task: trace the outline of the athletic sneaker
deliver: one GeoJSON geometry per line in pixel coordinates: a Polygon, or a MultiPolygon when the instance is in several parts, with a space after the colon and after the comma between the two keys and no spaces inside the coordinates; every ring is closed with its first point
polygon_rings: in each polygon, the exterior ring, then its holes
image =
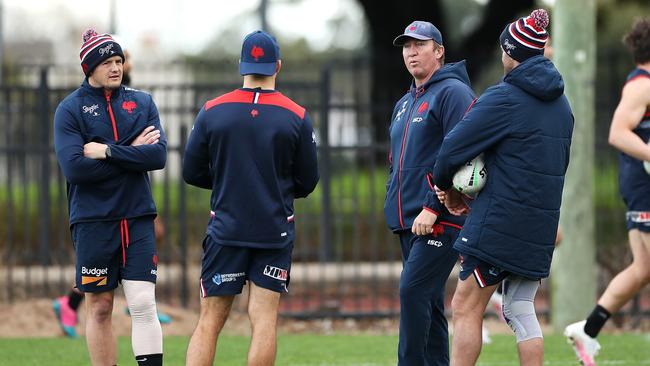
{"type": "Polygon", "coordinates": [[[495,291],[492,295],[489,301],[489,304],[498,315],[501,320],[505,322],[505,320],[502,309],[503,300],[503,296],[502,294],[495,291]]]}
{"type": "Polygon", "coordinates": [[[598,353],[600,346],[599,342],[595,339],[591,337],[584,332],[584,326],[587,320],[585,320],[568,325],[565,329],[564,334],[567,338],[568,343],[572,344],[574,350],[578,359],[583,366],[596,366],[595,357],[598,353]]]}
{"type": "Polygon", "coordinates": [[[58,322],[66,336],[73,338],[77,338],[78,336],[76,331],[77,319],[77,315],[76,311],[72,309],[69,305],[69,300],[67,296],[63,296],[53,300],[53,309],[57,318],[58,322]]]}

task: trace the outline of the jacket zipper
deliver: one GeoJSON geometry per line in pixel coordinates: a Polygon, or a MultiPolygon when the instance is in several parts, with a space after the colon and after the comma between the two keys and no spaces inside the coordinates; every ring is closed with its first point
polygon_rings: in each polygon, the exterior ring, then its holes
{"type": "Polygon", "coordinates": [[[415,98],[409,112],[408,118],[407,118],[403,136],[399,162],[398,175],[398,214],[401,228],[404,229],[403,217],[402,213],[401,200],[401,174],[403,163],[403,159],[408,131],[410,123],[412,112],[414,107],[417,103],[419,91],[421,89],[416,89],[415,98]]]}
{"type": "Polygon", "coordinates": [[[111,93],[110,91],[106,91],[104,92],[108,107],[108,110],[112,125],[114,137],[114,139],[117,143],[118,139],[118,133],[116,123],[111,104],[111,93]]]}

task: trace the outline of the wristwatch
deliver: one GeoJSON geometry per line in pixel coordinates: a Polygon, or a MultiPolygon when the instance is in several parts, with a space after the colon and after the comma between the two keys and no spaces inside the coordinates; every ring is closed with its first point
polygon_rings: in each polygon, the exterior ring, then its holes
{"type": "Polygon", "coordinates": [[[106,147],[105,154],[107,158],[113,157],[111,155],[111,152],[110,145],[106,145],[106,147]]]}

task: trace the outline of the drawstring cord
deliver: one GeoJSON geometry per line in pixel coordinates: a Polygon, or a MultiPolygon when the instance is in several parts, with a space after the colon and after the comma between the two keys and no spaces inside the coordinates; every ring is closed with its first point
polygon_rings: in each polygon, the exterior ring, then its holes
{"type": "Polygon", "coordinates": [[[120,235],[122,251],[123,263],[123,267],[125,267],[126,263],[126,250],[129,246],[129,234],[128,223],[127,219],[123,219],[121,220],[120,221],[120,235]]]}

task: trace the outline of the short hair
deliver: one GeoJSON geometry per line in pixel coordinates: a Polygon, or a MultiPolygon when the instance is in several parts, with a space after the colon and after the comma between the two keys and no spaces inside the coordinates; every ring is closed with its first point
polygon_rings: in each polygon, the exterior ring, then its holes
{"type": "Polygon", "coordinates": [[[441,61],[441,65],[442,67],[445,63],[445,54],[444,50],[445,50],[443,45],[439,44],[434,40],[433,39],[434,49],[435,50],[442,47],[443,49],[443,54],[440,60],[441,61]]]}
{"type": "Polygon", "coordinates": [[[650,17],[637,19],[629,33],[626,34],[623,39],[624,44],[631,50],[635,62],[639,64],[650,62],[650,17]]]}

